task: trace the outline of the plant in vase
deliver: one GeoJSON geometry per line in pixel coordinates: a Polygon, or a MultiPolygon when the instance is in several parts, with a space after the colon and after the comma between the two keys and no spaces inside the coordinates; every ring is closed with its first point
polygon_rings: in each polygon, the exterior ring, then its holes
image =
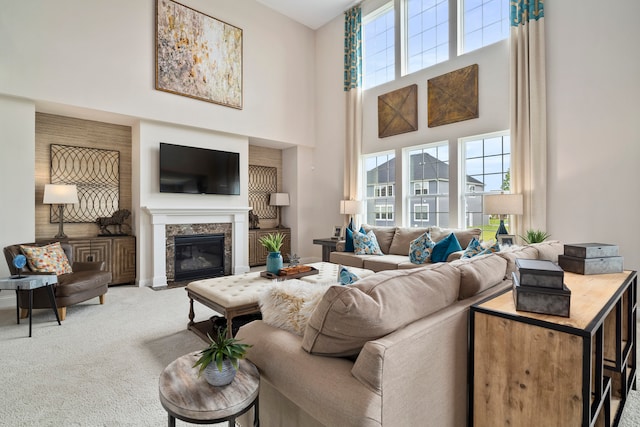
{"type": "Polygon", "coordinates": [[[218,329],[214,339],[208,333],[207,335],[211,343],[203,350],[199,353],[200,357],[193,366],[194,368],[199,366],[198,376],[204,373],[205,378],[210,385],[217,386],[223,386],[231,383],[235,377],[238,367],[238,360],[244,358],[248,349],[252,345],[241,343],[236,339],[227,336],[227,329],[218,329]]]}
{"type": "Polygon", "coordinates": [[[267,271],[274,274],[278,274],[280,269],[283,267],[283,259],[280,250],[284,242],[285,235],[281,233],[270,233],[259,238],[259,243],[265,247],[269,253],[267,257],[267,271]]]}
{"type": "Polygon", "coordinates": [[[540,243],[547,239],[551,235],[541,230],[536,230],[530,229],[525,231],[525,235],[519,235],[527,244],[540,243]]]}

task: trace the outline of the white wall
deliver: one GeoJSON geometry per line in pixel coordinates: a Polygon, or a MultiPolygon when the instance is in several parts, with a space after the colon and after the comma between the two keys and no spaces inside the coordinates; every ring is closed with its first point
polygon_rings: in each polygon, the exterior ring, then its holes
{"type": "Polygon", "coordinates": [[[595,0],[584,0],[577,7],[575,2],[552,1],[545,4],[545,17],[547,48],[548,162],[549,193],[548,204],[548,228],[553,237],[569,242],[601,242],[618,244],[625,259],[624,264],[627,269],[640,269],[640,254],[637,250],[640,197],[638,186],[640,175],[638,164],[640,157],[640,60],[637,43],[640,38],[640,27],[635,20],[640,14],[640,2],[629,0],[605,5],[595,0]]]}

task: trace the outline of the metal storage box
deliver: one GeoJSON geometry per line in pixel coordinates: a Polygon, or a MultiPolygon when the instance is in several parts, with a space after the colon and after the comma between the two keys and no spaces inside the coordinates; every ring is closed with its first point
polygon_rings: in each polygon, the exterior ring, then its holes
{"type": "Polygon", "coordinates": [[[597,274],[618,273],[623,271],[623,257],[619,256],[604,257],[598,258],[582,258],[564,255],[558,255],[558,261],[563,270],[570,272],[587,275],[592,274],[597,274]]]}
{"type": "Polygon", "coordinates": [[[570,317],[570,302],[571,292],[567,286],[563,284],[563,289],[557,289],[528,286],[520,286],[517,275],[514,271],[513,276],[513,296],[516,310],[567,317],[570,317]]]}
{"type": "Polygon", "coordinates": [[[599,243],[582,243],[578,244],[564,244],[564,255],[581,258],[597,258],[618,256],[618,245],[599,243]]]}
{"type": "Polygon", "coordinates": [[[559,289],[563,289],[564,283],[564,271],[558,266],[552,262],[547,260],[522,259],[518,258],[515,261],[519,274],[519,284],[522,286],[530,286],[559,289]]]}

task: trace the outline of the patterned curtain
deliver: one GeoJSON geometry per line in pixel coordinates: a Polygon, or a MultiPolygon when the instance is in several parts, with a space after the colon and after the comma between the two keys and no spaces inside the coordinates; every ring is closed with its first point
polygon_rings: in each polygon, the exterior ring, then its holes
{"type": "Polygon", "coordinates": [[[511,0],[510,5],[511,36],[510,45],[510,89],[511,97],[510,108],[511,116],[512,172],[512,193],[523,195],[524,205],[523,216],[514,218],[513,234],[524,235],[527,229],[538,229],[546,231],[547,169],[546,84],[545,67],[544,0],[511,0]]]}
{"type": "Polygon", "coordinates": [[[344,200],[359,200],[360,184],[360,159],[362,139],[362,58],[361,23],[361,9],[359,5],[345,12],[345,43],[344,66],[344,90],[346,94],[346,130],[344,176],[344,200]]]}

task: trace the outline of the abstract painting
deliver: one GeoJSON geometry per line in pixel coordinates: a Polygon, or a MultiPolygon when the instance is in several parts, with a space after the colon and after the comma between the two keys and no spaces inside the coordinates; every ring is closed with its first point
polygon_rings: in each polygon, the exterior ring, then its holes
{"type": "Polygon", "coordinates": [[[378,133],[380,138],[418,130],[417,99],[417,85],[414,84],[382,95],[378,96],[378,133]]]}
{"type": "Polygon", "coordinates": [[[479,116],[478,99],[478,64],[469,66],[428,80],[428,127],[434,127],[480,117],[479,116]]]}

